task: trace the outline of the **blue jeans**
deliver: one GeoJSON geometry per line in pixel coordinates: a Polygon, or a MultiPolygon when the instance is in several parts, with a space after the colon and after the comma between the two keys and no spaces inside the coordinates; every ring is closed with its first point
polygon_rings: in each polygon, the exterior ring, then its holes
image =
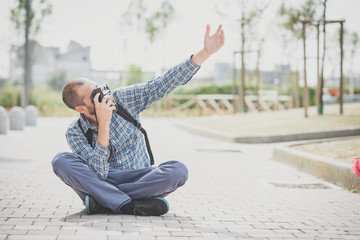
{"type": "Polygon", "coordinates": [[[54,172],[63,182],[71,187],[80,197],[84,201],[86,195],[90,195],[102,206],[111,209],[114,213],[119,213],[121,207],[132,200],[139,199],[148,199],[154,197],[164,197],[175,190],[179,187],[185,184],[188,177],[188,172],[185,165],[176,161],[171,161],[165,162],[156,167],[152,166],[147,168],[131,170],[121,170],[110,167],[107,179],[103,180],[99,179],[91,169],[86,164],[86,163],[75,154],[67,152],[57,153],[53,160],[52,164],[54,172]]]}

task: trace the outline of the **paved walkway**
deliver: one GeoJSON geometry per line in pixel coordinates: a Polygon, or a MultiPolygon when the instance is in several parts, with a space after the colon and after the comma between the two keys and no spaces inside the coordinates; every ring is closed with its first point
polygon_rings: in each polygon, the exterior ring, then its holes
{"type": "Polygon", "coordinates": [[[360,196],[284,165],[271,159],[273,145],[266,144],[260,145],[235,144],[193,135],[174,126],[171,119],[144,119],[143,124],[148,131],[154,154],[157,163],[173,159],[180,160],[188,166],[190,175],[187,184],[167,198],[170,203],[170,212],[163,217],[140,217],[116,215],[86,215],[81,202],[77,195],[53,174],[50,161],[57,152],[69,150],[65,141],[64,132],[70,120],[69,118],[40,118],[37,127],[29,127],[19,132],[11,131],[6,135],[0,135],[0,239],[109,239],[290,239],[360,239],[360,196]],[[311,186],[316,188],[307,190],[306,186],[311,186]]]}

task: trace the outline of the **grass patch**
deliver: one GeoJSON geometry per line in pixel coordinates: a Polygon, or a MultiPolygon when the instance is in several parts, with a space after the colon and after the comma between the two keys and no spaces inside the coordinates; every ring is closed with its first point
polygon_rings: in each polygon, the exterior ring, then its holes
{"type": "Polygon", "coordinates": [[[360,137],[355,138],[333,141],[329,141],[318,143],[299,145],[293,146],[292,148],[302,151],[321,156],[333,159],[352,164],[355,158],[360,156],[360,137]]]}
{"type": "Polygon", "coordinates": [[[326,105],[324,109],[324,115],[318,115],[315,107],[308,108],[309,118],[304,118],[304,109],[294,109],[282,111],[278,111],[254,113],[242,113],[233,115],[198,117],[188,118],[183,121],[189,122],[188,123],[239,136],[254,136],[275,135],[308,132],[324,131],[349,127],[360,127],[360,103],[348,103],[344,105],[344,114],[339,116],[339,105],[326,105]]]}

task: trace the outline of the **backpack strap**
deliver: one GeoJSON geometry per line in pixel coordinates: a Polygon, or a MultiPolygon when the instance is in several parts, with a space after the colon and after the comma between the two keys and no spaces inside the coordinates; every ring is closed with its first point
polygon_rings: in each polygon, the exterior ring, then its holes
{"type": "Polygon", "coordinates": [[[127,121],[131,123],[135,126],[143,133],[145,140],[147,151],[149,155],[151,165],[154,165],[154,160],[150,144],[147,133],[144,128],[143,129],[140,122],[139,122],[135,119],[132,116],[123,106],[117,103],[116,104],[116,113],[118,114],[127,121]]]}
{"type": "MultiPolygon", "coordinates": [[[[141,123],[136,120],[132,116],[124,107],[117,103],[116,104],[116,109],[118,110],[115,112],[127,121],[131,123],[141,131],[144,136],[147,150],[148,153],[150,158],[150,164],[154,166],[154,160],[150,144],[147,133],[143,127],[142,129],[141,123]]],[[[87,132],[85,133],[81,124],[81,122],[80,117],[77,121],[78,125],[86,138],[89,144],[93,147],[92,144],[92,132],[90,128],[89,128],[87,132]]],[[[110,158],[111,158],[112,152],[111,150],[110,158]]],[[[112,148],[111,143],[110,146],[112,148]]]]}
{"type": "MultiPolygon", "coordinates": [[[[90,127],[86,133],[85,133],[82,126],[80,118],[77,120],[78,126],[79,126],[81,130],[88,142],[91,147],[93,148],[96,146],[92,146],[92,141],[93,135],[91,130],[90,127]]],[[[112,155],[112,146],[110,143],[110,153],[109,160],[111,159],[112,155]]]]}
{"type": "Polygon", "coordinates": [[[86,138],[90,146],[92,146],[92,137],[93,137],[91,129],[89,128],[87,132],[85,133],[82,126],[80,117],[77,121],[78,125],[80,128],[82,132],[86,138]]]}

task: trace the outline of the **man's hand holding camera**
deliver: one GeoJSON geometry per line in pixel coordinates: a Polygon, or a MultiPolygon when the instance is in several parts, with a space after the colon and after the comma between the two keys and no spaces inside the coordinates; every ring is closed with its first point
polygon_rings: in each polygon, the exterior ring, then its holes
{"type": "Polygon", "coordinates": [[[106,95],[103,97],[101,102],[99,102],[99,99],[100,93],[97,93],[94,98],[95,109],[98,123],[98,141],[102,146],[107,147],[109,143],[109,128],[111,121],[113,112],[116,111],[115,103],[114,102],[112,98],[112,96],[106,95]]]}

